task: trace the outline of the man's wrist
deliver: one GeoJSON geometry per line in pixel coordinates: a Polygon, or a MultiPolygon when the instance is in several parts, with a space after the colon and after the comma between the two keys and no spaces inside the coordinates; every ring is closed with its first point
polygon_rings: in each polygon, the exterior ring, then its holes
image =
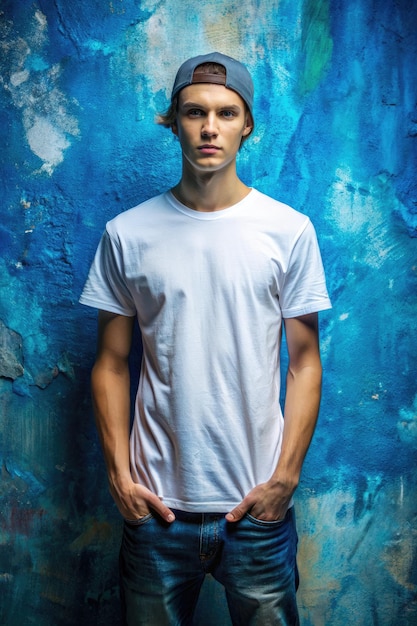
{"type": "Polygon", "coordinates": [[[118,471],[116,472],[108,472],[108,481],[111,488],[115,488],[119,490],[122,490],[129,487],[133,481],[129,470],[127,473],[126,471],[122,472],[118,471]]]}
{"type": "Polygon", "coordinates": [[[299,473],[290,472],[287,470],[283,470],[278,467],[276,471],[269,481],[269,486],[272,488],[278,488],[287,492],[292,495],[297,488],[299,483],[299,473]]]}

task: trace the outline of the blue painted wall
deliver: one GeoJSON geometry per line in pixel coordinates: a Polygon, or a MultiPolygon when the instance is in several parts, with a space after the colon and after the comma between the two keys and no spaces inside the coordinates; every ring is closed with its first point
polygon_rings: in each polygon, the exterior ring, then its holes
{"type": "MultiPolygon", "coordinates": [[[[217,49],[243,59],[254,75],[257,96],[255,133],[238,158],[243,180],[309,214],[318,228],[334,309],[322,315],[322,354],[326,373],[320,423],[307,459],[297,502],[300,537],[300,606],[303,626],[389,625],[406,626],[417,623],[417,511],[415,470],[417,445],[417,167],[417,36],[417,4],[411,0],[391,2],[324,0],[258,0],[252,3],[131,0],[3,0],[0,5],[0,131],[1,135],[0,314],[0,623],[10,626],[27,625],[117,624],[117,555],[121,523],[107,492],[103,465],[91,415],[88,377],[94,354],[95,314],[76,303],[105,220],[176,183],[179,175],[179,147],[171,134],[153,123],[155,113],[165,108],[176,67],[188,56],[217,49]]],[[[206,589],[199,624],[226,624],[221,591],[211,583],[206,589]]]]}

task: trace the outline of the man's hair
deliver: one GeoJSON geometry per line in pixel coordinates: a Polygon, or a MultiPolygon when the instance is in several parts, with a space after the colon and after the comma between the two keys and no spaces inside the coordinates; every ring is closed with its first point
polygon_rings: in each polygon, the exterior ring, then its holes
{"type": "MultiPolygon", "coordinates": [[[[170,105],[166,111],[166,112],[156,115],[156,123],[165,127],[166,128],[172,128],[176,121],[178,109],[178,98],[176,95],[172,100],[170,105]]],[[[227,72],[222,64],[210,63],[203,63],[196,68],[199,74],[217,74],[225,76],[227,72]]],[[[250,115],[252,123],[253,125],[253,119],[250,113],[246,102],[244,102],[245,106],[245,113],[250,115]]],[[[242,138],[242,145],[249,136],[252,132],[248,136],[242,138]]]]}

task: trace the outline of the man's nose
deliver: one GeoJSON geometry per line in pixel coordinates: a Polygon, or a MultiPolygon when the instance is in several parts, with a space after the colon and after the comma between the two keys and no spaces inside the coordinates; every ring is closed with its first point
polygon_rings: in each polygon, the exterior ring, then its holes
{"type": "Polygon", "coordinates": [[[209,136],[217,135],[218,134],[218,130],[216,122],[216,116],[209,113],[206,117],[202,126],[202,135],[209,136]]]}

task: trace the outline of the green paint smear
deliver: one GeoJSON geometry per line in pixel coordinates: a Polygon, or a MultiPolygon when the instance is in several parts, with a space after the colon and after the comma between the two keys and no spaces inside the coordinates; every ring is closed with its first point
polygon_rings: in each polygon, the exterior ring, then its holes
{"type": "Polygon", "coordinates": [[[299,90],[302,96],[314,90],[320,81],[332,56],[333,43],[330,33],[330,29],[329,0],[305,0],[303,9],[302,22],[302,50],[304,57],[304,68],[300,75],[299,90]]]}

